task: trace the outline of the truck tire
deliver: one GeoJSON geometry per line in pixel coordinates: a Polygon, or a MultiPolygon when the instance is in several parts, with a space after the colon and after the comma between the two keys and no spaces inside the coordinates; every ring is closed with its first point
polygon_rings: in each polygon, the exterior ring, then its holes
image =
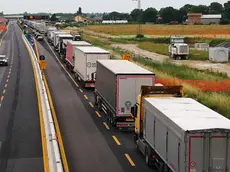
{"type": "Polygon", "coordinates": [[[116,121],[114,117],[112,115],[111,120],[111,125],[114,127],[116,127],[116,121]]]}
{"type": "Polygon", "coordinates": [[[146,164],[150,167],[151,165],[150,161],[151,157],[147,154],[145,156],[145,160],[146,164]]]}
{"type": "Polygon", "coordinates": [[[97,96],[94,92],[94,105],[98,106],[96,105],[98,105],[97,96]]]}
{"type": "Polygon", "coordinates": [[[102,104],[101,100],[98,100],[98,105],[97,106],[99,111],[102,111],[102,104]]]}
{"type": "Polygon", "coordinates": [[[167,165],[165,164],[163,164],[162,167],[161,172],[169,172],[169,169],[167,165]]]}
{"type": "Polygon", "coordinates": [[[176,58],[177,60],[181,60],[183,58],[181,56],[177,56],[176,58]]]}
{"type": "Polygon", "coordinates": [[[151,159],[151,154],[149,146],[146,147],[145,156],[145,160],[146,164],[150,167],[152,166],[151,159]]]}

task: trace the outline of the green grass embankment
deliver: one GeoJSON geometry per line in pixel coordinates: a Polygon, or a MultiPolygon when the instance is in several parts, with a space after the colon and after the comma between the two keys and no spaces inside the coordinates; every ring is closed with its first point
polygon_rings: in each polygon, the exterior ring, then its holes
{"type": "MultiPolygon", "coordinates": [[[[150,60],[145,59],[143,58],[139,58],[135,63],[149,70],[154,72],[158,78],[173,78],[175,77],[180,79],[195,80],[207,80],[216,81],[229,79],[227,75],[226,74],[211,72],[213,71],[203,71],[195,69],[185,66],[179,66],[172,64],[168,62],[160,63],[156,63],[150,60]]],[[[187,97],[189,97],[195,99],[206,106],[218,112],[224,116],[230,118],[230,108],[229,104],[230,100],[230,93],[210,92],[203,92],[196,88],[189,85],[185,83],[183,83],[186,98],[187,97]]],[[[88,36],[89,35],[85,36],[84,37],[85,40],[90,42],[96,46],[98,46],[114,52],[117,54],[122,54],[123,52],[119,49],[110,47],[111,41],[108,40],[102,41],[94,37],[88,36]]]]}

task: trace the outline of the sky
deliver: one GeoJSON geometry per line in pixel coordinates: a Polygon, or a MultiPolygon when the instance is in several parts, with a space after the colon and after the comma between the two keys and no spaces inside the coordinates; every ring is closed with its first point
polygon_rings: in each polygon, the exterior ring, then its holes
{"type": "MultiPolygon", "coordinates": [[[[29,13],[46,12],[54,13],[59,12],[68,13],[73,13],[77,11],[78,7],[82,7],[82,12],[110,12],[114,11],[123,12],[131,12],[135,8],[137,8],[137,1],[131,0],[85,0],[81,1],[75,0],[39,0],[35,1],[31,0],[6,0],[0,3],[0,11],[2,11],[6,14],[21,13],[25,12],[25,11],[29,13]]],[[[153,7],[159,10],[160,8],[164,7],[171,6],[175,8],[180,8],[190,1],[181,0],[141,0],[141,9],[145,9],[149,7],[153,7]]],[[[215,0],[191,0],[190,4],[198,5],[201,4],[208,5],[215,0]]],[[[223,4],[229,0],[216,0],[218,2],[223,4]]]]}

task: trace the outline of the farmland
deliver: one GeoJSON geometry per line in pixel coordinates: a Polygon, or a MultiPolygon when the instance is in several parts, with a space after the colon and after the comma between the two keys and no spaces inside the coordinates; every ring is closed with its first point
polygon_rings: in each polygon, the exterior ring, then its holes
{"type": "MultiPolygon", "coordinates": [[[[164,36],[173,35],[224,35],[230,35],[230,25],[142,25],[143,33],[146,35],[160,35],[164,36]]],[[[137,25],[132,25],[128,24],[130,25],[88,25],[87,28],[88,29],[96,32],[105,33],[113,35],[136,35],[137,31],[137,25]]]]}
{"type": "MultiPolygon", "coordinates": [[[[208,91],[209,86],[207,85],[214,83],[214,84],[227,82],[229,83],[229,77],[223,73],[217,73],[210,71],[203,71],[188,67],[189,66],[180,66],[166,62],[161,63],[157,63],[147,59],[140,58],[135,61],[135,63],[155,73],[157,80],[162,80],[170,84],[171,84],[170,80],[174,80],[175,83],[182,84],[185,89],[185,96],[193,98],[197,100],[203,104],[209,107],[227,117],[230,118],[229,113],[230,113],[229,102],[230,101],[229,92],[225,92],[217,91],[219,92],[212,91],[208,91]],[[205,88],[203,84],[206,84],[205,88]]],[[[121,57],[120,55],[124,53],[120,48],[111,47],[112,41],[107,39],[86,35],[84,35],[84,39],[90,42],[95,45],[106,49],[111,52],[111,57],[116,59],[121,57]]],[[[226,86],[223,85],[219,87],[222,88],[226,86]]],[[[229,84],[227,86],[229,91],[229,84]]]]}

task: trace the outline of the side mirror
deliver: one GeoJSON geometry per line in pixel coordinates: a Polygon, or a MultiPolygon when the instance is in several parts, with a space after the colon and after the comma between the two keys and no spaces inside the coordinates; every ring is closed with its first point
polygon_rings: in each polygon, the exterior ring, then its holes
{"type": "Polygon", "coordinates": [[[39,59],[41,60],[45,60],[45,56],[44,55],[40,55],[39,59]]]}
{"type": "Polygon", "coordinates": [[[132,107],[131,108],[131,113],[136,119],[137,113],[137,105],[136,104],[132,107]]]}

